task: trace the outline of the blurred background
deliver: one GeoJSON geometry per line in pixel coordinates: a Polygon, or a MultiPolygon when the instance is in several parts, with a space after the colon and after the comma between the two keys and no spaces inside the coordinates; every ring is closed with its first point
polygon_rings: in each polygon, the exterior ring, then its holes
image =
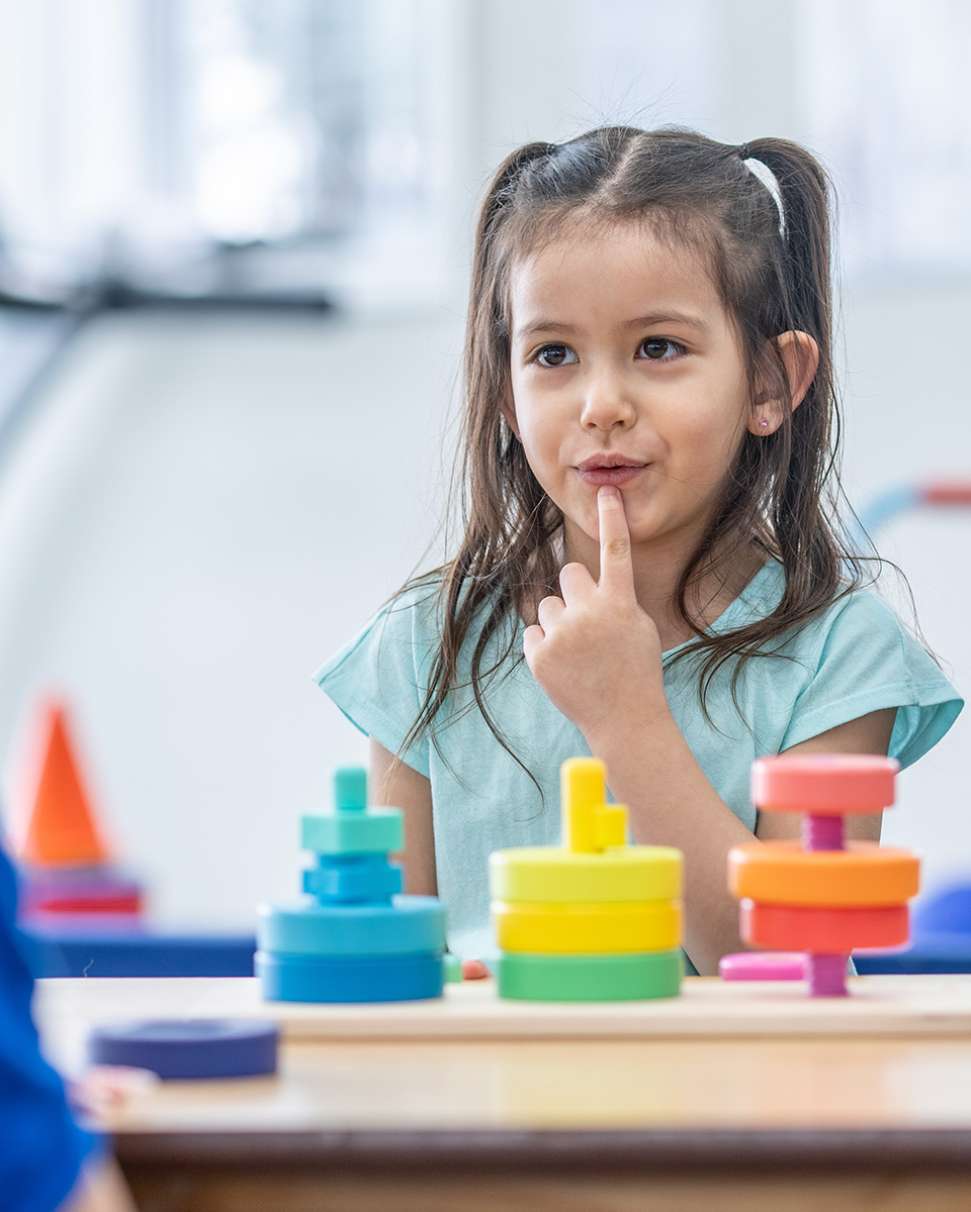
{"type": "MultiPolygon", "coordinates": [[[[601,123],[686,124],[733,144],[771,134],[805,142],[828,166],[840,194],[838,352],[845,407],[844,484],[858,511],[895,486],[971,478],[965,325],[971,317],[971,5],[945,0],[679,0],[247,0],[3,0],[0,48],[0,755],[8,785],[15,777],[35,703],[53,689],[70,703],[89,786],[116,849],[149,886],[153,916],[164,923],[252,928],[257,901],[296,892],[299,814],[328,806],[331,767],[366,759],[366,742],[312,682],[312,673],[414,569],[445,558],[440,524],[457,411],[462,335],[474,214],[494,166],[516,145],[534,139],[561,141],[601,123]]],[[[965,694],[971,669],[967,615],[971,510],[907,508],[874,537],[909,576],[923,632],[965,694]]],[[[967,711],[940,746],[904,775],[883,836],[922,853],[926,888],[971,871],[971,811],[961,755],[971,736],[967,711]]],[[[908,620],[910,607],[892,580],[885,589],[908,620]]]]}

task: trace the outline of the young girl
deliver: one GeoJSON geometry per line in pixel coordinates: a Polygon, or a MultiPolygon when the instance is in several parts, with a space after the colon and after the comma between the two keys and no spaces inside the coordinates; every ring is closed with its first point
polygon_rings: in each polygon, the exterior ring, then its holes
{"type": "MultiPolygon", "coordinates": [[[[628,804],[633,842],[676,846],[685,854],[685,970],[713,974],[723,953],[740,949],[737,903],[727,889],[726,854],[738,842],[795,835],[799,823],[783,814],[757,815],[748,795],[752,759],[782,752],[890,753],[906,768],[943,737],[964,701],[863,575],[867,558],[851,553],[839,530],[839,409],[833,380],[828,179],[818,161],[797,143],[768,138],[736,148],[680,128],[645,131],[625,127],[593,130],[564,144],[528,143],[504,160],[489,188],[478,222],[465,351],[464,536],[454,559],[405,585],[315,676],[321,687],[370,739],[373,801],[401,806],[406,814],[405,882],[412,892],[437,892],[447,906],[450,948],[469,959],[496,953],[489,922],[488,856],[494,849],[559,841],[559,768],[569,756],[592,754],[605,760],[612,799],[628,804]],[[748,165],[754,160],[775,176],[776,195],[748,165]]],[[[879,840],[879,816],[850,820],[850,837],[879,840]]]]}

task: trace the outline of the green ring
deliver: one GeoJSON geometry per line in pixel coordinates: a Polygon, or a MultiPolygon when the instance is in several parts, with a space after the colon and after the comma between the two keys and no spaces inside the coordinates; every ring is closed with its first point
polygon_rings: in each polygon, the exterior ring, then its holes
{"type": "Polygon", "coordinates": [[[403,814],[398,808],[370,809],[366,812],[343,812],[315,815],[306,815],[301,818],[301,848],[320,854],[386,853],[401,851],[404,847],[403,814]]]}
{"type": "Polygon", "coordinates": [[[501,954],[496,965],[496,978],[499,997],[512,1000],[571,1002],[637,1000],[678,996],[684,969],[681,949],[671,951],[599,955],[569,955],[501,954]]]}

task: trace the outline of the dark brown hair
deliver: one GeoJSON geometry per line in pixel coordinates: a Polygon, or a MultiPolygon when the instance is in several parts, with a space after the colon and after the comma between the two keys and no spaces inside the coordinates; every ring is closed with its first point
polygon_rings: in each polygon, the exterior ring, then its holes
{"type": "Polygon", "coordinates": [[[776,655],[790,633],[865,582],[865,565],[880,558],[855,553],[840,520],[843,493],[838,470],[841,420],[832,362],[831,216],[836,198],[825,169],[806,148],[785,139],[763,138],[739,147],[718,142],[692,130],[671,126],[648,131],[626,126],[596,128],[563,144],[529,143],[506,157],[490,184],[478,217],[466,333],[460,473],[463,535],[456,555],[427,574],[410,579],[389,601],[418,586],[432,587],[441,613],[441,634],[420,712],[398,750],[398,757],[427,730],[434,742],[434,719],[452,690],[472,684],[475,705],[498,741],[537,782],[507,743],[483,701],[484,680],[518,659],[515,626],[499,661],[482,670],[486,647],[508,619],[517,622],[525,588],[538,585],[555,594],[558,570],[553,542],[563,515],[543,491],[526,461],[522,446],[501,415],[500,403],[510,396],[510,268],[577,220],[596,232],[629,222],[646,223],[655,237],[700,256],[737,333],[753,400],[758,384],[772,397],[790,398],[785,366],[772,337],[791,330],[810,334],[819,348],[819,366],[802,402],[769,437],[744,434],[705,533],[681,574],[674,607],[696,638],[667,659],[700,655],[699,694],[707,720],[707,690],[718,668],[734,657],[732,692],[747,661],[757,655],[776,655]],[[753,544],[784,565],[785,588],[774,612],[738,629],[713,634],[701,627],[688,608],[687,595],[704,571],[731,566],[732,554],[753,544]],[[459,681],[459,652],[478,612],[485,614],[471,657],[471,682],[459,681]],[[749,158],[769,168],[778,186],[782,215],[768,186],[744,162],[749,158]]]}

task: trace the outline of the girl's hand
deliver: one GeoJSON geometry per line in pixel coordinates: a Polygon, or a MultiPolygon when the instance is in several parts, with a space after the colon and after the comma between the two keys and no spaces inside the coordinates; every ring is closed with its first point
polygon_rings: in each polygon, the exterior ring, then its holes
{"type": "Polygon", "coordinates": [[[629,532],[621,492],[611,485],[598,490],[600,545],[600,581],[596,583],[582,563],[568,563],[559,572],[562,597],[548,596],[538,604],[539,623],[525,628],[523,649],[529,668],[556,707],[575,723],[591,745],[591,736],[614,724],[649,723],[668,708],[664,694],[660,639],[655,623],[636,601],[629,532]]]}

